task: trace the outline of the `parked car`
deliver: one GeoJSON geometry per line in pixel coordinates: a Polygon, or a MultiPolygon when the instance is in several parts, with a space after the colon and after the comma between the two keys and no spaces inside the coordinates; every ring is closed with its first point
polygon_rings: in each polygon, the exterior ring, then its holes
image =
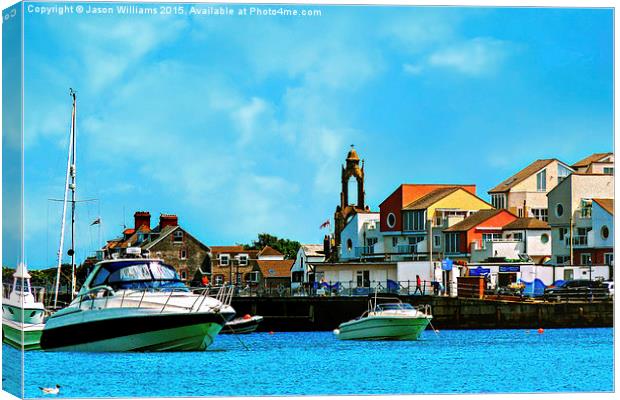
{"type": "Polygon", "coordinates": [[[613,298],[614,294],[614,282],[612,281],[604,281],[603,284],[604,287],[606,287],[609,293],[609,296],[613,298]]]}
{"type": "Polygon", "coordinates": [[[609,296],[608,288],[604,285],[602,281],[582,280],[566,280],[559,286],[546,288],[543,295],[545,300],[559,301],[572,299],[577,300],[591,300],[609,296]]]}

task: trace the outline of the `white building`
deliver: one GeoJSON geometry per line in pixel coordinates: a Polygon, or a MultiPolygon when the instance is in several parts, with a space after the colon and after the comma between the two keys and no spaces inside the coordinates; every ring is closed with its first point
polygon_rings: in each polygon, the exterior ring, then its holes
{"type": "Polygon", "coordinates": [[[302,244],[299,249],[294,263],[291,268],[291,289],[298,289],[305,283],[309,283],[309,275],[312,271],[312,263],[321,263],[325,261],[324,246],[319,244],[302,244]]]}
{"type": "Polygon", "coordinates": [[[378,254],[383,253],[383,242],[380,230],[379,219],[380,221],[380,213],[376,212],[359,212],[352,216],[342,231],[341,236],[342,245],[340,251],[340,261],[346,261],[356,259],[363,259],[372,258],[374,254],[378,254]]]}
{"type": "Polygon", "coordinates": [[[554,265],[584,265],[588,263],[597,264],[604,264],[603,258],[604,252],[600,251],[592,252],[592,248],[594,235],[592,215],[593,199],[614,199],[614,188],[613,175],[607,174],[595,174],[573,173],[556,186],[552,191],[548,193],[549,223],[552,233],[552,251],[554,265]]]}
{"type": "Polygon", "coordinates": [[[471,262],[475,263],[494,258],[504,258],[508,260],[516,260],[527,261],[531,260],[537,263],[545,262],[551,255],[551,230],[548,224],[544,221],[534,218],[519,218],[502,227],[502,231],[501,238],[491,240],[484,242],[482,248],[477,248],[471,252],[471,262]]]}

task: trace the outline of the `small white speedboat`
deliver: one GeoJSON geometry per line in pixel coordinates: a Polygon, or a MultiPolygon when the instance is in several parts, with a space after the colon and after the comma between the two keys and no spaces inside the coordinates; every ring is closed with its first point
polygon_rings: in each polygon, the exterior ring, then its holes
{"type": "Polygon", "coordinates": [[[257,315],[251,316],[247,314],[242,317],[234,319],[226,323],[221,332],[221,334],[242,334],[255,332],[257,329],[259,324],[263,319],[263,317],[257,315]]]}
{"type": "Polygon", "coordinates": [[[369,309],[358,318],[341,324],[334,332],[337,338],[343,340],[417,340],[429,324],[432,318],[429,305],[414,307],[407,303],[402,303],[399,299],[391,298],[375,298],[369,301],[369,309]],[[378,304],[376,299],[388,300],[388,302],[378,304]]]}
{"type": "Polygon", "coordinates": [[[40,348],[40,340],[42,331],[44,327],[44,321],[47,314],[43,304],[35,300],[30,282],[31,277],[25,264],[20,263],[13,274],[14,280],[11,291],[6,298],[3,298],[2,305],[2,314],[3,342],[20,349],[27,350],[34,350],[40,348]]]}

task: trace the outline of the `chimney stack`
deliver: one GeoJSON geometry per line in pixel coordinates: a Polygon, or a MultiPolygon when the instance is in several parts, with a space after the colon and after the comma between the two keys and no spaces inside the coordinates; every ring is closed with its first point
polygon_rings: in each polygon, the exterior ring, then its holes
{"type": "Polygon", "coordinates": [[[159,224],[160,230],[162,230],[167,226],[178,226],[178,219],[177,215],[173,214],[160,214],[160,219],[159,224]]]}
{"type": "Polygon", "coordinates": [[[150,220],[151,216],[149,212],[137,211],[139,212],[135,212],[134,216],[134,220],[135,222],[134,227],[136,231],[140,228],[145,225],[150,231],[150,220]]]}
{"type": "Polygon", "coordinates": [[[331,242],[330,237],[329,235],[325,235],[324,240],[323,247],[324,245],[324,252],[326,259],[326,260],[330,258],[331,252],[331,242]]]}

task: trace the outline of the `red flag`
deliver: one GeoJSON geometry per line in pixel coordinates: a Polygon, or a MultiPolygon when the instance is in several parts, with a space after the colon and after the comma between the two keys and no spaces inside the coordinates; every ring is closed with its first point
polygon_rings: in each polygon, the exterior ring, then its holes
{"type": "Polygon", "coordinates": [[[324,222],[324,223],[320,225],[320,229],[322,229],[330,226],[330,221],[329,219],[324,222]]]}

